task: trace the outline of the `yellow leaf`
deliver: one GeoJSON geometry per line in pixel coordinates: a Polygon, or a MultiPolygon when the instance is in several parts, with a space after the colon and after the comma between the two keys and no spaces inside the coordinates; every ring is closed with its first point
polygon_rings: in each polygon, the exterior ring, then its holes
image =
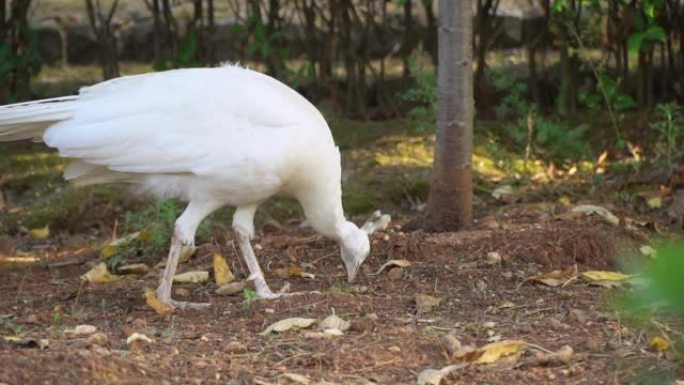
{"type": "Polygon", "coordinates": [[[632,275],[627,275],[619,272],[603,271],[587,271],[580,274],[581,278],[589,282],[603,281],[607,281],[622,282],[635,276],[632,275]]]}
{"type": "Polygon", "coordinates": [[[234,276],[230,269],[229,265],[223,256],[217,253],[213,253],[213,260],[214,274],[216,285],[219,287],[234,281],[234,276]]]}
{"type": "Polygon", "coordinates": [[[106,259],[113,257],[116,254],[117,250],[116,246],[115,246],[108,244],[101,248],[100,254],[101,258],[106,259]]]}
{"type": "Polygon", "coordinates": [[[203,283],[208,281],[209,275],[208,271],[192,271],[184,273],[175,275],[173,278],[173,283],[203,283]]]}
{"type": "Polygon", "coordinates": [[[478,364],[491,364],[503,357],[519,353],[529,345],[525,342],[520,340],[503,340],[501,341],[493,342],[486,345],[481,348],[484,352],[475,362],[478,364]]]}
{"type": "Polygon", "coordinates": [[[283,332],[295,328],[307,328],[319,321],[317,319],[303,318],[287,318],[272,324],[259,335],[267,335],[273,332],[283,332]]]}
{"type": "Polygon", "coordinates": [[[145,264],[141,263],[136,263],[134,264],[130,264],[119,266],[117,270],[119,273],[126,274],[132,274],[141,275],[145,274],[149,271],[149,267],[145,264]]]}
{"type": "Polygon", "coordinates": [[[146,303],[156,311],[160,315],[164,316],[169,314],[173,312],[173,308],[170,304],[160,301],[156,296],[155,292],[147,287],[145,290],[146,303]]]}
{"type": "Polygon", "coordinates": [[[558,202],[564,206],[569,206],[572,204],[570,198],[566,196],[565,196],[558,198],[558,202]]]}
{"type": "Polygon", "coordinates": [[[670,345],[668,341],[664,338],[659,336],[654,336],[651,340],[649,344],[649,348],[654,351],[658,352],[662,352],[666,351],[670,349],[670,345]]]}
{"type": "Polygon", "coordinates": [[[123,278],[123,276],[115,275],[111,274],[108,270],[106,264],[103,262],[98,264],[80,277],[82,281],[94,284],[98,284],[109,283],[117,281],[123,278]]]}
{"type": "Polygon", "coordinates": [[[150,242],[153,240],[154,232],[150,227],[139,232],[138,235],[137,240],[145,243],[150,242]]]}
{"type": "Polygon", "coordinates": [[[29,234],[31,238],[36,239],[45,239],[49,237],[50,233],[49,225],[47,225],[42,228],[38,228],[29,230],[29,234]]]}
{"type": "Polygon", "coordinates": [[[100,256],[102,259],[106,259],[110,258],[116,254],[119,248],[125,247],[130,245],[134,242],[147,243],[151,241],[154,232],[150,229],[146,229],[141,231],[132,233],[117,239],[111,241],[102,247],[100,251],[100,256]]]}
{"type": "Polygon", "coordinates": [[[288,278],[307,278],[314,279],[316,275],[303,271],[299,266],[291,266],[287,268],[278,268],[271,270],[276,277],[285,279],[288,278]]]}
{"type": "Polygon", "coordinates": [[[535,275],[527,278],[522,282],[533,281],[540,282],[548,286],[555,287],[560,286],[565,284],[576,277],[577,273],[577,265],[572,265],[563,270],[556,270],[545,274],[535,275]]]}

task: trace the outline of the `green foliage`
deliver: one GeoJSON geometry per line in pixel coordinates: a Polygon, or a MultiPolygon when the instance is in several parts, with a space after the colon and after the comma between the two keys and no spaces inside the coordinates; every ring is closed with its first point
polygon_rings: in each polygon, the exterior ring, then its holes
{"type": "Polygon", "coordinates": [[[434,132],[435,128],[437,105],[437,76],[435,68],[430,64],[430,60],[425,53],[414,53],[409,60],[410,69],[415,81],[415,86],[407,90],[399,95],[400,99],[412,103],[414,106],[408,111],[408,116],[416,122],[418,131],[423,133],[434,132]]]}
{"type": "MultiPolygon", "coordinates": [[[[27,28],[21,31],[27,40],[27,45],[17,53],[13,51],[11,42],[2,42],[0,45],[0,82],[9,83],[11,78],[15,75],[17,69],[23,68],[27,68],[32,75],[39,73],[43,64],[38,47],[39,43],[39,36],[37,31],[31,28],[27,28]]],[[[9,101],[12,102],[18,101],[17,97],[22,92],[27,90],[13,90],[9,97],[9,101]]]]}
{"type": "Polygon", "coordinates": [[[115,269],[119,264],[126,263],[130,263],[138,260],[147,261],[151,258],[155,260],[158,256],[166,251],[170,242],[171,236],[175,222],[181,211],[177,203],[172,200],[166,200],[162,201],[158,201],[152,206],[140,211],[129,211],[124,214],[123,227],[124,235],[139,231],[144,231],[146,235],[125,247],[116,248],[116,254],[108,259],[108,265],[115,269]]]}
{"type": "Polygon", "coordinates": [[[10,315],[0,315],[0,326],[10,330],[14,335],[19,335],[24,330],[23,326],[12,322],[11,317],[10,315]]]}
{"type": "Polygon", "coordinates": [[[590,90],[583,90],[579,92],[579,101],[587,108],[592,111],[596,111],[605,106],[606,103],[610,103],[610,107],[617,112],[623,112],[632,108],[636,107],[636,102],[630,95],[621,91],[619,82],[616,79],[605,73],[597,72],[597,83],[594,89],[590,90]]]}
{"type": "Polygon", "coordinates": [[[658,140],[656,147],[658,153],[666,158],[668,170],[671,174],[674,170],[675,159],[682,156],[684,152],[682,148],[682,140],[684,137],[684,118],[681,107],[675,103],[665,103],[663,104],[658,104],[655,109],[658,116],[658,120],[650,124],[650,127],[658,132],[658,140]]]}
{"type": "Polygon", "coordinates": [[[631,34],[628,39],[628,47],[629,51],[635,53],[641,51],[647,52],[653,49],[656,44],[665,41],[667,38],[665,31],[658,23],[658,16],[664,4],[664,0],[640,0],[638,3],[641,12],[635,13],[634,24],[636,31],[631,34]]]}
{"type": "Polygon", "coordinates": [[[153,68],[157,71],[163,71],[172,68],[182,68],[199,67],[201,64],[198,58],[198,51],[199,41],[196,33],[191,32],[184,37],[181,43],[179,51],[176,56],[176,57],[169,61],[165,60],[158,60],[153,64],[153,68]]]}
{"type": "Polygon", "coordinates": [[[249,289],[245,289],[243,292],[243,300],[242,305],[241,305],[243,310],[250,310],[252,307],[254,302],[256,302],[259,298],[258,294],[253,290],[249,289]]]}
{"type": "Polygon", "coordinates": [[[539,114],[537,106],[525,98],[527,89],[524,83],[512,76],[496,70],[490,70],[488,73],[496,90],[503,95],[500,103],[496,109],[498,118],[510,121],[504,125],[504,133],[513,139],[519,147],[528,148],[532,155],[560,164],[567,160],[576,161],[590,156],[591,152],[589,147],[582,137],[582,131],[577,128],[572,128],[568,122],[557,118],[549,118],[539,114]]]}

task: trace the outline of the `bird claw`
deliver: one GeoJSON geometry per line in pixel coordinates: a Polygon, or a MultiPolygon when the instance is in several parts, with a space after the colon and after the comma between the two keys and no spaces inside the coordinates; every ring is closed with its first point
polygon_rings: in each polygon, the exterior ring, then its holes
{"type": "Polygon", "coordinates": [[[170,296],[169,290],[165,290],[160,288],[154,293],[159,301],[167,304],[175,310],[177,309],[182,310],[199,310],[208,308],[212,304],[208,303],[196,303],[192,302],[180,301],[173,300],[170,296]]]}

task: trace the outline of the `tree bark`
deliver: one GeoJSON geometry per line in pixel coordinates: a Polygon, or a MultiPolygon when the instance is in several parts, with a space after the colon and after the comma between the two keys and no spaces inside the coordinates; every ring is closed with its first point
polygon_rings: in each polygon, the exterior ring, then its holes
{"type": "Polygon", "coordinates": [[[99,0],[95,0],[95,4],[92,0],[85,0],[86,2],[88,16],[91,28],[97,39],[101,66],[104,79],[110,79],[120,76],[118,60],[118,53],[117,40],[114,32],[112,28],[112,21],[118,5],[118,0],[114,0],[106,15],[103,14],[99,0]]]}
{"type": "Polygon", "coordinates": [[[472,176],[471,165],[474,109],[472,58],[472,13],[471,2],[467,0],[440,0],[439,5],[438,49],[439,55],[437,113],[437,134],[430,192],[428,198],[424,227],[432,231],[451,231],[458,230],[470,225],[472,221],[472,176]]]}
{"type": "Polygon", "coordinates": [[[413,45],[412,43],[414,34],[412,8],[412,4],[411,0],[405,0],[403,8],[404,22],[404,38],[402,50],[403,76],[407,79],[410,75],[410,65],[409,61],[413,45]]]}

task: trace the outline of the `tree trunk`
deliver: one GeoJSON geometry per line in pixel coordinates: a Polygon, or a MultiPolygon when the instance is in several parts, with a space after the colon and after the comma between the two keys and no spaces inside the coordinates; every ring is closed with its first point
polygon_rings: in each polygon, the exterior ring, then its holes
{"type": "Polygon", "coordinates": [[[414,36],[413,27],[412,4],[411,0],[405,0],[403,9],[404,13],[404,38],[402,50],[403,74],[404,77],[410,77],[410,66],[409,59],[411,54],[412,48],[413,34],[414,36]]]}
{"type": "Polygon", "coordinates": [[[31,40],[28,22],[28,11],[31,4],[30,0],[16,1],[11,1],[9,5],[10,14],[8,19],[6,1],[2,0],[0,4],[2,10],[0,14],[0,44],[9,48],[7,60],[11,61],[9,65],[0,75],[0,102],[4,103],[10,101],[22,101],[30,98],[31,90],[30,77],[35,70],[37,61],[35,42],[31,40]]]}
{"type": "Polygon", "coordinates": [[[104,79],[109,79],[120,76],[119,69],[117,40],[114,32],[112,28],[112,21],[118,5],[118,0],[113,1],[107,15],[103,14],[99,0],[95,0],[95,4],[92,0],[86,0],[87,12],[91,28],[97,39],[101,66],[104,79]]]}
{"type": "Polygon", "coordinates": [[[438,43],[439,60],[438,73],[438,93],[437,132],[434,163],[425,219],[425,229],[435,231],[454,231],[470,225],[472,221],[472,182],[471,167],[474,109],[472,61],[472,13],[471,2],[467,0],[439,0],[439,20],[438,43]]]}
{"type": "Polygon", "coordinates": [[[206,57],[205,59],[208,64],[212,66],[216,65],[218,63],[216,55],[216,38],[215,17],[215,13],[214,0],[207,0],[207,37],[205,40],[206,48],[205,46],[206,52],[205,53],[206,57]]]}

